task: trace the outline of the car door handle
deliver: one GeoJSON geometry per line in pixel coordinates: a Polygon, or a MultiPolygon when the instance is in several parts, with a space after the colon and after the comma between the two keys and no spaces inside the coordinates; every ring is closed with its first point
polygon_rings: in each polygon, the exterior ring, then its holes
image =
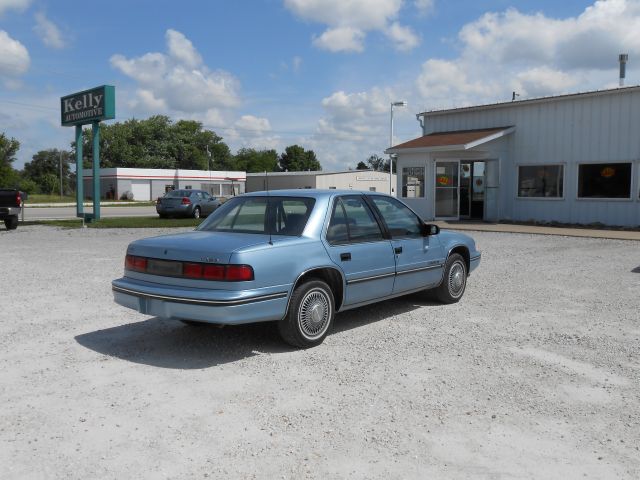
{"type": "Polygon", "coordinates": [[[340,256],[340,260],[343,261],[350,261],[351,259],[351,253],[347,252],[348,253],[341,253],[340,256]]]}
{"type": "Polygon", "coordinates": [[[395,254],[401,254],[403,249],[401,248],[403,247],[395,247],[394,250],[395,254]]]}

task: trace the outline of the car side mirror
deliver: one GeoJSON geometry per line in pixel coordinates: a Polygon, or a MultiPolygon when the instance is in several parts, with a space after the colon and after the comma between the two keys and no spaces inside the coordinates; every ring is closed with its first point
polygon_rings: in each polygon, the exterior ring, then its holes
{"type": "Polygon", "coordinates": [[[422,230],[422,235],[425,236],[429,236],[436,235],[440,233],[440,227],[434,224],[429,224],[423,223],[421,228],[422,230]]]}

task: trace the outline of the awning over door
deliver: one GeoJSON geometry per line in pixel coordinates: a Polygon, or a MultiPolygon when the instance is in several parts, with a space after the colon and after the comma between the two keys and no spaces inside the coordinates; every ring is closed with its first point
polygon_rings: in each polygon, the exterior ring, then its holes
{"type": "Polygon", "coordinates": [[[509,126],[505,127],[470,130],[439,132],[434,132],[409,141],[392,147],[384,152],[388,154],[393,153],[428,152],[462,150],[468,150],[480,145],[499,138],[509,134],[515,130],[515,126],[509,126]]]}

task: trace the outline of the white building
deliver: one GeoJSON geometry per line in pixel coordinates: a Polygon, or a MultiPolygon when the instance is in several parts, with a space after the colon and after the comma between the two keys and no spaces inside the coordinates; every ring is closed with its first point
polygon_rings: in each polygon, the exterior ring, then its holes
{"type": "Polygon", "coordinates": [[[473,218],[491,221],[533,221],[630,226],[640,226],[640,86],[421,113],[417,115],[423,130],[423,136],[390,148],[387,153],[397,153],[398,189],[400,196],[425,219],[456,219],[473,218]]]}
{"type": "MultiPolygon", "coordinates": [[[[100,172],[101,198],[119,199],[131,193],[136,201],[147,201],[158,198],[173,189],[199,189],[207,191],[215,196],[223,196],[227,197],[241,194],[245,192],[246,173],[239,171],[212,171],[168,169],[107,168],[102,168],[100,172]]],[[[92,175],[92,169],[85,169],[83,174],[85,198],[92,198],[93,194],[92,175]]]]}
{"type": "MultiPolygon", "coordinates": [[[[389,173],[370,170],[351,170],[339,172],[305,171],[301,172],[277,172],[259,173],[250,173],[246,175],[246,191],[250,192],[267,190],[267,185],[269,190],[292,189],[329,189],[352,190],[362,190],[388,193],[390,184],[389,173]]],[[[391,184],[395,186],[396,180],[394,174],[391,184]]]]}

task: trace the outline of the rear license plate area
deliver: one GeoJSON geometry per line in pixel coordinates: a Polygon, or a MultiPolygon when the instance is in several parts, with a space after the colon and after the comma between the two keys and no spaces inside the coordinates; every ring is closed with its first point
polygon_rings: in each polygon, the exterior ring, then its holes
{"type": "Polygon", "coordinates": [[[169,261],[152,259],[148,259],[146,273],[155,275],[166,276],[175,276],[177,277],[182,276],[182,263],[175,261],[169,261]]]}

